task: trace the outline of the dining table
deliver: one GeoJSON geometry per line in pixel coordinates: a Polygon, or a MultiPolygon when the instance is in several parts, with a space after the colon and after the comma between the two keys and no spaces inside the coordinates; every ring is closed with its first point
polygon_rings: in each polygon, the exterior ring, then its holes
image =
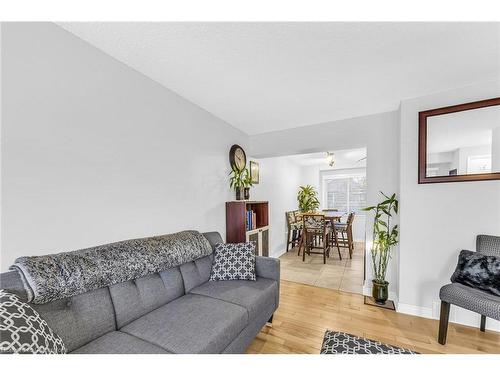
{"type": "MultiPolygon", "coordinates": [[[[309,214],[313,214],[324,215],[326,220],[328,220],[332,222],[339,222],[341,218],[342,217],[348,214],[347,213],[347,212],[342,211],[326,210],[319,210],[319,211],[312,213],[306,213],[309,214]]],[[[302,220],[301,219],[304,214],[305,213],[300,213],[300,212],[295,215],[298,220],[302,220]]]]}
{"type": "MultiPolygon", "coordinates": [[[[297,221],[302,221],[302,217],[307,214],[318,215],[324,215],[326,222],[330,222],[332,226],[328,226],[329,230],[327,230],[328,240],[332,245],[337,246],[339,253],[340,258],[340,240],[337,235],[336,225],[339,225],[343,216],[347,215],[347,212],[327,209],[328,210],[320,210],[313,212],[303,213],[297,212],[295,215],[297,221]]],[[[298,255],[300,255],[300,251],[303,245],[303,237],[301,236],[300,238],[298,255]]],[[[314,240],[316,242],[316,235],[314,240]]]]}

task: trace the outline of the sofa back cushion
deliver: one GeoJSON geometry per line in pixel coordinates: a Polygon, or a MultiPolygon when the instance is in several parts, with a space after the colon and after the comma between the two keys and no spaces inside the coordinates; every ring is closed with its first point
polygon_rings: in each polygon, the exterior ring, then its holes
{"type": "Polygon", "coordinates": [[[31,306],[43,317],[54,332],[60,336],[64,343],[68,352],[72,351],[103,335],[116,329],[114,311],[109,291],[107,287],[105,287],[74,296],[39,305],[32,304],[31,306]]]}
{"type": "MultiPolygon", "coordinates": [[[[101,288],[75,296],[54,301],[44,304],[29,304],[33,309],[38,312],[48,325],[56,334],[60,336],[68,352],[70,352],[107,333],[116,329],[114,310],[108,288],[101,288]]],[[[19,296],[22,301],[26,301],[27,296],[22,283],[21,277],[17,271],[8,272],[0,274],[0,287],[19,296]]]]}
{"type": "MultiPolygon", "coordinates": [[[[194,261],[183,264],[179,267],[183,278],[185,293],[188,293],[192,289],[208,281],[209,280],[212,267],[213,258],[213,254],[200,258],[194,261]]],[[[221,235],[217,232],[207,232],[203,234],[207,239],[214,250],[216,244],[223,243],[221,235]]]]}
{"type": "Polygon", "coordinates": [[[181,265],[180,269],[184,283],[185,292],[188,293],[192,289],[208,281],[209,280],[212,267],[213,257],[212,254],[201,258],[181,265]]]}
{"type": "Polygon", "coordinates": [[[109,287],[110,292],[115,311],[117,328],[119,329],[136,319],[177,298],[184,295],[184,289],[183,280],[179,268],[174,268],[133,280],[113,285],[109,287]]]}

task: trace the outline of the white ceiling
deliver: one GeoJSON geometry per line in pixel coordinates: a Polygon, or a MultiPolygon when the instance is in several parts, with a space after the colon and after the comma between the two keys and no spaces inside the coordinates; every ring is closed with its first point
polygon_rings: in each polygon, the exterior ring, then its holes
{"type": "Polygon", "coordinates": [[[59,23],[62,27],[250,135],[254,134],[398,109],[400,100],[500,77],[500,23],[215,23],[59,23]]]}
{"type": "Polygon", "coordinates": [[[335,163],[333,168],[329,167],[326,158],[327,153],[325,152],[305,154],[291,155],[285,157],[287,158],[296,164],[303,167],[318,167],[321,169],[334,169],[357,168],[366,167],[366,159],[367,153],[366,148],[357,148],[359,149],[337,150],[331,150],[334,154],[335,163]]]}

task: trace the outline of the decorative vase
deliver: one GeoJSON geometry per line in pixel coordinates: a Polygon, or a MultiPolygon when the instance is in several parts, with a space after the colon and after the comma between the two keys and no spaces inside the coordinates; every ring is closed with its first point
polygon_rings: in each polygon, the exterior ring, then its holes
{"type": "Polygon", "coordinates": [[[244,190],[244,198],[245,200],[249,200],[250,198],[250,189],[249,187],[245,187],[244,190]]]}
{"type": "Polygon", "coordinates": [[[375,280],[372,280],[373,285],[372,288],[372,296],[377,304],[385,304],[388,298],[388,288],[389,282],[385,281],[380,282],[375,280]]]}
{"type": "Polygon", "coordinates": [[[237,188],[235,189],[236,195],[236,200],[243,200],[244,198],[244,193],[243,188],[237,188]]]}

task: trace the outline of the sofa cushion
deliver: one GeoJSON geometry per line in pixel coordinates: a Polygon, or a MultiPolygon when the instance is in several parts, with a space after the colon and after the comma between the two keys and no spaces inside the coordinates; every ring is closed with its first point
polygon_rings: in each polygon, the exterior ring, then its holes
{"type": "Polygon", "coordinates": [[[185,291],[187,293],[193,288],[204,283],[209,280],[212,267],[213,255],[211,255],[204,257],[198,259],[192,262],[188,262],[180,266],[180,270],[183,278],[185,291]]]}
{"type": "Polygon", "coordinates": [[[246,309],[237,305],[201,295],[190,294],[179,298],[151,312],[122,328],[121,331],[132,335],[161,347],[173,353],[221,353],[244,328],[248,322],[246,309]]]}
{"type": "Polygon", "coordinates": [[[157,346],[135,337],[122,332],[114,331],[98,338],[72,352],[78,354],[168,354],[169,352],[157,346]]]}
{"type": "Polygon", "coordinates": [[[274,306],[276,309],[276,300],[278,292],[278,285],[276,281],[264,278],[257,278],[256,281],[239,280],[223,281],[209,281],[191,290],[190,293],[207,296],[242,306],[247,310],[249,321],[255,319],[259,314],[263,310],[268,306],[274,306]]]}
{"type": "Polygon", "coordinates": [[[442,287],[439,294],[441,300],[475,312],[500,321],[500,297],[491,294],[487,292],[476,289],[457,283],[451,283],[453,284],[448,284],[442,287]]]}
{"type": "Polygon", "coordinates": [[[176,267],[159,273],[151,274],[137,279],[128,281],[110,286],[109,288],[115,311],[117,328],[120,328],[134,320],[184,294],[183,281],[178,267],[176,267]]]}
{"type": "Polygon", "coordinates": [[[47,322],[54,332],[62,338],[68,352],[70,352],[79,347],[111,331],[116,331],[114,310],[108,287],[87,292],[82,294],[71,297],[53,301],[45,304],[37,305],[32,305],[47,322]]]}

